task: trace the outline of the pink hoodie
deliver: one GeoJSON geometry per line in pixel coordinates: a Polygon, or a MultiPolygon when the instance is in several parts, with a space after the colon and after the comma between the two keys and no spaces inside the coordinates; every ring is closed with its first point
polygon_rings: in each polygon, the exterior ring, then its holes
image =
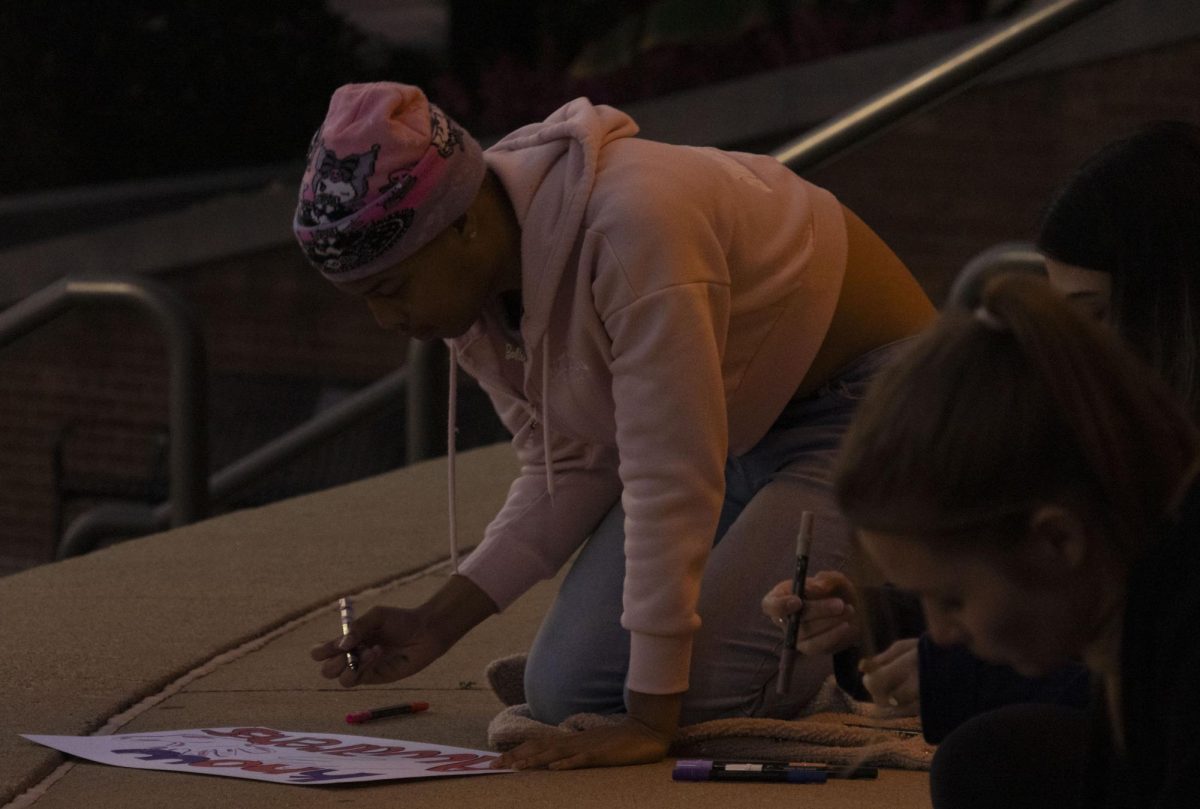
{"type": "Polygon", "coordinates": [[[484,154],[509,194],[522,230],[523,315],[518,338],[506,329],[498,312],[487,312],[465,335],[450,342],[463,368],[481,382],[513,436],[521,468],[503,507],[460,570],[504,609],[533,584],[556,573],[620,498],[625,510],[626,562],[622,623],[632,634],[628,688],[653,695],[686,691],[699,585],[722,505],[726,454],[742,454],[761,439],[795,391],[820,347],[839,295],[846,257],[846,234],[841,206],[831,194],[802,180],[771,157],[656,143],[635,138],[638,126],[623,112],[579,98],[539,122],[512,132],[484,154]]]}

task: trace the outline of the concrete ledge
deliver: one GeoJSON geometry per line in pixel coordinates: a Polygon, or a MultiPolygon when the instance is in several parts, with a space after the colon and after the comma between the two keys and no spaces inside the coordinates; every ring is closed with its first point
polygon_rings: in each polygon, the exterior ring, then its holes
{"type": "MultiPolygon", "coordinates": [[[[318,677],[306,649],[337,632],[333,603],[340,594],[358,594],[362,609],[376,603],[414,605],[439,586],[446,573],[445,461],[437,460],[331,490],[225,516],[0,579],[0,608],[3,612],[0,721],[0,806],[43,809],[247,806],[313,807],[348,802],[367,809],[404,804],[428,807],[715,807],[792,797],[792,785],[676,784],[670,778],[671,763],[562,773],[538,772],[340,787],[291,787],[243,780],[126,769],[75,761],[18,737],[23,732],[77,735],[254,723],[310,733],[344,731],[347,711],[410,699],[428,700],[433,707],[425,714],[379,721],[358,733],[486,749],[486,727],[502,706],[484,683],[484,666],[498,657],[527,649],[558,582],[545,582],[469,635],[443,658],[408,681],[347,691],[318,677]]],[[[463,538],[477,537],[499,506],[516,467],[508,446],[496,445],[459,456],[460,528],[463,538]]],[[[836,782],[819,788],[825,809],[877,806],[914,807],[927,805],[927,775],[919,772],[885,771],[877,781],[836,782]]]]}
{"type": "MultiPolygon", "coordinates": [[[[444,461],[432,461],[355,484],[220,517],[0,579],[3,646],[14,653],[0,656],[0,680],[4,685],[0,717],[0,805],[50,771],[60,756],[15,736],[20,732],[81,735],[99,729],[113,716],[218,655],[336,600],[338,596],[385,583],[445,560],[448,556],[444,461]]],[[[458,486],[463,495],[459,516],[461,537],[479,536],[501,502],[516,465],[507,446],[498,446],[462,454],[458,486]]]]}

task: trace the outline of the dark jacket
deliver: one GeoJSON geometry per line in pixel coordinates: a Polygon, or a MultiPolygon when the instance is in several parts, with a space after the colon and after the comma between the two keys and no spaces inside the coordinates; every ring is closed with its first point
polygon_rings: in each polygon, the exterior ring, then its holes
{"type": "Polygon", "coordinates": [[[927,635],[922,635],[918,646],[922,728],[925,739],[934,745],[969,718],[989,710],[1018,703],[1048,703],[1083,708],[1089,703],[1091,695],[1090,674],[1082,664],[1073,664],[1045,677],[1027,678],[1006,666],[987,663],[974,656],[964,646],[941,647],[933,643],[927,635]]]}
{"type": "Polygon", "coordinates": [[[1193,486],[1176,520],[1160,528],[1162,537],[1135,565],[1129,577],[1121,651],[1121,723],[1125,751],[1117,752],[1102,698],[1093,704],[1091,748],[1086,763],[1083,807],[1200,807],[1200,666],[1200,486],[1193,486]]]}

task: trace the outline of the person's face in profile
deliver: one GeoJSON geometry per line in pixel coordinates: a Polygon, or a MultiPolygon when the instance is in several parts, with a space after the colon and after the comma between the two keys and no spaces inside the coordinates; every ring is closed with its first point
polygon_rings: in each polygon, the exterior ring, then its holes
{"type": "Polygon", "coordinates": [[[359,281],[340,284],[343,290],[362,297],[381,328],[423,340],[455,338],[462,335],[478,320],[495,284],[494,276],[487,264],[470,247],[471,237],[452,225],[411,256],[382,272],[359,281]]]}
{"type": "Polygon", "coordinates": [[[859,544],[888,580],[920,597],[932,641],[943,646],[963,645],[982,660],[1009,665],[1024,676],[1042,676],[1081,656],[1093,639],[1088,633],[1095,630],[1098,605],[1094,572],[1063,556],[1063,551],[1043,546],[1043,538],[1033,533],[1010,548],[989,541],[930,542],[923,539],[863,530],[859,532],[859,544]]]}

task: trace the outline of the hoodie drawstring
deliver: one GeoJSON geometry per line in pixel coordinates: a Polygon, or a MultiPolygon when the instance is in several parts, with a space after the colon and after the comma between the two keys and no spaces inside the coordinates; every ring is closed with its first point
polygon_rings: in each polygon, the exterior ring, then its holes
{"type": "Polygon", "coordinates": [[[549,375],[550,357],[549,342],[548,337],[543,339],[542,346],[542,397],[543,401],[542,418],[543,455],[546,474],[547,490],[552,502],[555,494],[555,480],[550,441],[551,436],[549,408],[545,405],[549,397],[549,375]]]}
{"type": "Polygon", "coordinates": [[[452,573],[458,573],[458,543],[456,517],[456,475],[455,464],[456,452],[457,388],[458,350],[454,343],[449,343],[449,384],[447,446],[447,467],[449,512],[448,517],[450,552],[452,573]]]}

